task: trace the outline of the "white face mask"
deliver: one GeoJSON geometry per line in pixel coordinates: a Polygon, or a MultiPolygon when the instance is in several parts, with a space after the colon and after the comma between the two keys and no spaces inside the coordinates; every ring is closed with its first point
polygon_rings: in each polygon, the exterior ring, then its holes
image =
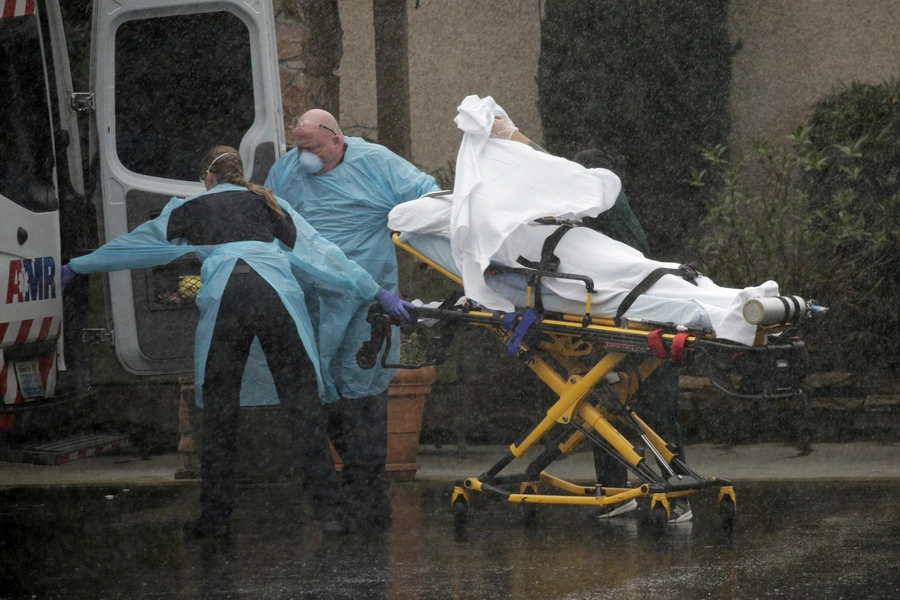
{"type": "Polygon", "coordinates": [[[317,154],[307,150],[300,151],[298,159],[300,168],[305,172],[309,174],[315,174],[321,171],[323,167],[323,162],[320,156],[335,137],[336,133],[331,129],[322,125],[317,126],[331,132],[332,135],[317,154]]]}
{"type": "Polygon", "coordinates": [[[309,174],[314,174],[320,172],[323,167],[323,162],[319,156],[309,151],[300,152],[298,160],[300,168],[305,172],[309,174]]]}

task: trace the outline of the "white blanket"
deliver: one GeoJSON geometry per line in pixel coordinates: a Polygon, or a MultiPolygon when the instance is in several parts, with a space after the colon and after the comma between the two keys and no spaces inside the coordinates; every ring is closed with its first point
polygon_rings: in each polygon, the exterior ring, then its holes
{"type": "Polygon", "coordinates": [[[453,255],[462,273],[467,295],[487,307],[507,311],[514,310],[509,302],[492,291],[485,282],[483,272],[509,236],[523,224],[538,218],[550,216],[565,219],[577,219],[584,216],[594,216],[612,207],[621,189],[621,182],[616,175],[605,169],[587,169],[573,162],[541,152],[519,142],[489,138],[495,115],[504,113],[491,98],[480,99],[471,95],[460,104],[455,121],[464,134],[457,159],[450,229],[453,255]]]}
{"type": "MultiPolygon", "coordinates": [[[[454,259],[465,283],[465,295],[491,310],[514,311],[513,304],[489,288],[482,274],[491,261],[515,267],[519,256],[538,262],[545,238],[555,231],[557,226],[533,224],[533,220],[547,215],[567,220],[596,215],[610,208],[621,188],[617,176],[604,169],[585,169],[578,164],[533,150],[523,143],[488,138],[495,114],[504,114],[491,98],[468,97],[461,103],[456,121],[464,133],[456,168],[456,178],[452,197],[424,198],[396,206],[390,213],[388,224],[391,230],[449,235],[454,259]]],[[[560,260],[559,271],[590,276],[598,290],[591,300],[613,315],[623,294],[631,291],[652,271],[659,267],[678,268],[677,264],[647,260],[641,253],[594,230],[579,226],[564,235],[554,250],[560,260]]],[[[676,276],[665,275],[645,293],[652,296],[694,300],[706,310],[717,337],[751,345],[757,329],[742,318],[742,305],[751,298],[778,295],[778,285],[771,281],[741,290],[719,287],[708,278],[699,276],[696,286],[676,276]]],[[[586,290],[581,282],[561,279],[544,279],[545,285],[561,297],[584,302],[586,290]]]]}

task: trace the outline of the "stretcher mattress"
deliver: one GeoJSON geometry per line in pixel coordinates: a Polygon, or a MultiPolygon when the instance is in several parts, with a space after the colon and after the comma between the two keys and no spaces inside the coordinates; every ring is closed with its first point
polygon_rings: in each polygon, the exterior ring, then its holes
{"type": "MultiPolygon", "coordinates": [[[[670,323],[675,326],[682,326],[692,331],[713,331],[709,316],[699,303],[693,300],[665,298],[645,295],[640,295],[625,314],[625,318],[635,320],[644,320],[657,323],[670,323]]],[[[446,270],[459,277],[461,275],[453,259],[450,242],[445,236],[408,232],[402,232],[399,239],[408,244],[446,270]]],[[[524,275],[510,273],[489,274],[484,277],[489,287],[519,308],[526,307],[527,287],[524,275]]],[[[544,309],[553,312],[579,315],[584,314],[585,303],[561,297],[553,293],[546,286],[542,286],[541,295],[544,309]]],[[[592,306],[591,313],[593,317],[612,318],[616,315],[607,306],[592,306]]],[[[623,292],[615,302],[616,307],[623,300],[627,293],[623,292]]]]}

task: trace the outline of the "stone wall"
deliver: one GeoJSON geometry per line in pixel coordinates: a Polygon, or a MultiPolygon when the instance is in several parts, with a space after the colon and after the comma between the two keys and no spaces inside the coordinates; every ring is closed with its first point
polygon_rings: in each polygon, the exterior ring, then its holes
{"type": "Polygon", "coordinates": [[[337,10],[337,0],[274,0],[275,21],[284,118],[288,142],[292,141],[292,134],[288,130],[291,119],[299,116],[311,108],[322,108],[336,114],[340,113],[339,98],[340,79],[336,73],[341,63],[343,33],[337,10]]]}
{"type": "Polygon", "coordinates": [[[900,382],[890,378],[874,379],[851,373],[830,372],[810,374],[804,381],[805,399],[777,400],[748,400],[729,397],[714,389],[707,378],[682,375],[680,385],[680,418],[685,439],[691,443],[704,442],[730,444],[753,442],[799,442],[812,443],[875,440],[895,443],[900,433],[900,382]]]}

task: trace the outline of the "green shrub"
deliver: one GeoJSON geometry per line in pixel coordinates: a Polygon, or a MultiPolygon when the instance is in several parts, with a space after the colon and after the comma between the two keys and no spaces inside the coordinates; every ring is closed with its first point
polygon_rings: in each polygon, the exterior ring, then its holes
{"type": "Polygon", "coordinates": [[[719,145],[703,152],[707,168],[692,171],[692,184],[705,192],[708,212],[700,230],[704,233],[695,248],[705,271],[720,283],[735,286],[754,285],[767,278],[778,281],[782,292],[814,298],[832,309],[811,331],[816,368],[850,370],[896,367],[900,359],[900,341],[894,333],[900,326],[900,228],[900,188],[896,174],[900,165],[900,87],[895,81],[876,86],[857,84],[830,95],[812,108],[809,124],[795,130],[787,147],[775,151],[769,143],[754,143],[753,162],[755,177],[750,177],[743,155],[731,161],[724,146],[719,145]]]}
{"type": "Polygon", "coordinates": [[[879,85],[855,83],[836,92],[814,105],[809,121],[811,143],[828,158],[822,169],[808,174],[805,178],[811,209],[820,210],[830,197],[843,193],[852,195],[853,201],[847,203],[844,213],[826,209],[825,217],[831,220],[854,220],[865,233],[864,237],[835,241],[833,249],[825,244],[819,251],[833,251],[837,261],[855,266],[857,270],[851,286],[836,290],[836,303],[846,310],[840,317],[851,324],[850,347],[854,355],[862,357],[865,365],[894,367],[900,359],[900,342],[895,334],[900,324],[900,184],[900,80],[894,79],[879,85]]]}
{"type": "Polygon", "coordinates": [[[809,177],[807,182],[813,202],[838,190],[845,187],[855,189],[862,201],[854,206],[854,212],[869,218],[880,218],[880,210],[873,206],[897,193],[900,168],[900,80],[895,79],[880,85],[853,84],[830,95],[813,106],[809,120],[811,144],[832,159],[809,177]],[[855,159],[852,167],[845,165],[841,159],[851,156],[855,159]]]}
{"type": "Polygon", "coordinates": [[[684,242],[704,212],[697,192],[685,184],[685,175],[703,145],[725,143],[730,129],[729,92],[733,51],[727,31],[727,0],[547,0],[542,26],[538,76],[538,106],[541,115],[545,145],[550,152],[567,158],[587,148],[599,148],[611,155],[623,155],[627,163],[626,194],[651,243],[654,255],[679,260],[684,242]]]}

